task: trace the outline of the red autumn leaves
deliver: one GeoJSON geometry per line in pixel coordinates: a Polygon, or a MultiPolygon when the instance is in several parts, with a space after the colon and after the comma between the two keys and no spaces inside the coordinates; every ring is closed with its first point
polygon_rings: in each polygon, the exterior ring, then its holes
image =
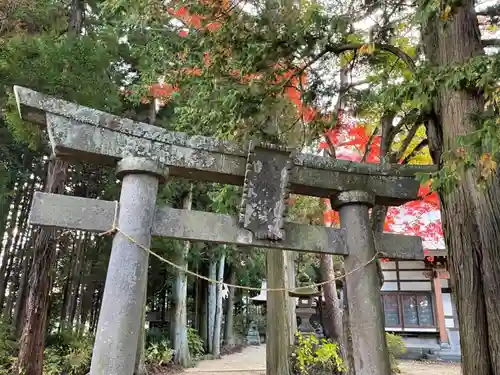
{"type": "MultiPolygon", "coordinates": [[[[390,207],[384,224],[384,231],[389,232],[395,232],[404,234],[421,236],[424,241],[424,247],[435,248],[441,246],[443,235],[439,213],[440,203],[437,193],[430,191],[430,182],[421,186],[418,193],[419,199],[408,203],[401,207],[390,207]]],[[[368,152],[364,161],[377,164],[380,160],[380,136],[371,137],[366,128],[354,118],[347,115],[344,111],[339,110],[336,126],[326,132],[330,142],[335,146],[336,158],[359,162],[363,159],[363,155],[368,152]]],[[[330,225],[339,223],[339,214],[330,209],[324,212],[324,224],[330,225]]],[[[328,142],[324,141],[319,144],[320,150],[329,147],[328,142]]],[[[426,249],[424,253],[430,253],[426,249]]]]}

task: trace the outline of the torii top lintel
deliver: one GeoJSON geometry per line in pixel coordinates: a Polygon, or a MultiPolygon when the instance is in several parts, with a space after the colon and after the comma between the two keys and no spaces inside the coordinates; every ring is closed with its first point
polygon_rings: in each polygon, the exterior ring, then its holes
{"type": "MultiPolygon", "coordinates": [[[[152,157],[170,168],[170,175],[207,181],[239,185],[243,185],[248,154],[248,150],[244,145],[203,136],[190,136],[184,133],[168,131],[162,128],[120,117],[43,94],[27,88],[15,86],[14,90],[20,114],[23,119],[46,126],[54,153],[60,157],[93,162],[105,165],[115,165],[118,160],[130,155],[152,157]]],[[[375,204],[397,206],[417,198],[419,183],[415,178],[415,173],[429,170],[429,166],[395,165],[385,166],[374,164],[358,163],[307,154],[297,154],[293,159],[293,165],[290,172],[290,190],[294,193],[322,197],[329,197],[342,191],[355,190],[363,190],[375,194],[375,204]]]]}

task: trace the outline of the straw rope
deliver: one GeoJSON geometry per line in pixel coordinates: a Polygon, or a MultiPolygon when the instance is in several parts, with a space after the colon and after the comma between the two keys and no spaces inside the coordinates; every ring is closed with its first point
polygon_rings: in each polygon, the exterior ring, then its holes
{"type": "Polygon", "coordinates": [[[131,236],[121,230],[118,225],[119,202],[115,200],[115,212],[112,227],[108,230],[99,234],[99,236],[112,235],[119,233],[140,248],[152,256],[178,270],[192,276],[206,281],[210,283],[225,285],[232,288],[253,291],[278,292],[296,292],[308,288],[320,287],[332,282],[343,279],[349,275],[354,273],[364,268],[376,260],[379,255],[383,255],[383,253],[378,250],[371,259],[350,271],[341,275],[322,282],[310,284],[306,286],[290,288],[263,288],[251,287],[227,283],[204,276],[189,270],[161,256],[145,246],[139,243],[131,236]]]}

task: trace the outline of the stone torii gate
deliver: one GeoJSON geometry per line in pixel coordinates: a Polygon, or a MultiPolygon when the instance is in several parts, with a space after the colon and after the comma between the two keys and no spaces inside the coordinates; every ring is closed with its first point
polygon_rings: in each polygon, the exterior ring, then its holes
{"type": "MultiPolygon", "coordinates": [[[[412,166],[386,166],[348,162],[312,155],[292,153],[288,150],[270,145],[251,145],[247,148],[237,144],[208,137],[190,136],[141,123],[47,96],[29,89],[15,86],[14,90],[21,118],[45,126],[56,157],[105,165],[117,165],[117,176],[123,180],[119,205],[114,202],[42,193],[35,193],[29,221],[34,225],[99,232],[108,231],[116,221],[120,230],[114,236],[91,365],[91,375],[132,375],[138,343],[144,292],[147,280],[148,255],[138,244],[149,248],[152,235],[195,241],[213,242],[274,249],[268,254],[276,260],[286,250],[336,254],[345,256],[346,287],[349,345],[353,354],[348,364],[351,375],[390,375],[390,367],[384,329],[384,319],[376,264],[371,261],[379,251],[391,259],[423,259],[422,243],[419,237],[372,233],[369,223],[369,209],[375,204],[394,206],[416,199],[419,184],[413,177],[420,169],[412,166]],[[244,186],[240,217],[155,206],[158,184],[170,176],[244,186]],[[285,222],[287,199],[290,193],[331,198],[340,213],[341,229],[285,222]]],[[[283,339],[289,326],[287,308],[288,294],[284,291],[269,293],[268,310],[267,375],[284,375],[289,359],[289,341],[283,339]]],[[[269,288],[284,288],[284,269],[271,269],[268,263],[269,288]]]]}

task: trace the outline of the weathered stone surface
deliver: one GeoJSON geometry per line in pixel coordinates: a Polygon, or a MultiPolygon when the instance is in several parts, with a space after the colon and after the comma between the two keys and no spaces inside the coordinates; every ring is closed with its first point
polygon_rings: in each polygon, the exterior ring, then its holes
{"type": "Polygon", "coordinates": [[[256,325],[254,322],[251,322],[248,331],[247,330],[246,341],[247,345],[257,345],[257,346],[261,344],[260,335],[256,325]]]}
{"type": "Polygon", "coordinates": [[[123,179],[124,176],[132,174],[148,174],[154,176],[158,178],[159,182],[164,183],[168,175],[168,168],[164,168],[156,161],[152,160],[148,158],[140,157],[126,157],[118,162],[116,174],[119,179],[123,179]]]}
{"type": "MultiPolygon", "coordinates": [[[[112,165],[125,156],[132,155],[152,158],[169,167],[170,175],[205,181],[243,185],[246,165],[246,157],[203,150],[156,142],[131,136],[51,114],[46,115],[49,125],[49,135],[55,154],[61,157],[68,157],[74,160],[83,160],[95,163],[112,165]]],[[[364,188],[374,192],[377,204],[399,205],[416,197],[419,184],[415,179],[408,177],[372,176],[365,174],[353,174],[349,172],[293,166],[290,175],[290,190],[298,194],[329,197],[345,190],[364,188]]]]}
{"type": "MultiPolygon", "coordinates": [[[[169,144],[246,157],[248,148],[243,145],[210,137],[198,136],[189,136],[185,133],[179,132],[173,132],[145,123],[138,122],[56,98],[19,86],[13,86],[20,113],[24,119],[46,126],[45,112],[47,112],[86,123],[134,136],[151,140],[156,142],[169,144]]],[[[416,172],[427,172],[436,170],[436,166],[400,165],[385,165],[360,163],[307,154],[297,154],[294,159],[294,165],[318,169],[334,169],[340,171],[365,174],[370,174],[413,177],[416,172]]]]}
{"type": "MultiPolygon", "coordinates": [[[[344,245],[345,240],[341,230],[322,226],[306,225],[285,222],[284,227],[286,235],[284,240],[277,242],[254,239],[250,231],[240,228],[236,217],[199,211],[188,211],[165,207],[157,208],[152,229],[152,235],[193,241],[216,242],[248,246],[289,250],[347,255],[344,245]]],[[[48,226],[97,232],[103,232],[110,229],[112,225],[116,206],[115,202],[37,192],[34,196],[29,219],[29,223],[33,225],[48,226]]],[[[421,237],[382,233],[375,237],[377,250],[384,251],[383,257],[413,260],[420,260],[424,258],[421,237]]]]}
{"type": "MultiPolygon", "coordinates": [[[[27,120],[46,125],[50,123],[49,133],[54,150],[57,155],[74,159],[113,165],[120,159],[128,155],[151,157],[170,168],[170,175],[215,182],[243,185],[246,161],[246,150],[244,146],[229,142],[201,136],[190,137],[183,133],[171,132],[148,124],[140,123],[110,115],[106,113],[50,97],[22,87],[14,87],[21,115],[27,120]]],[[[399,205],[416,198],[419,184],[413,177],[415,172],[428,171],[429,167],[393,165],[389,167],[373,164],[356,163],[317,156],[300,154],[294,158],[294,165],[291,171],[291,191],[298,194],[327,197],[349,190],[363,190],[373,192],[376,197],[376,204],[399,205]]]]}
{"type": "Polygon", "coordinates": [[[331,199],[332,208],[337,209],[345,205],[354,204],[362,204],[369,207],[373,207],[375,204],[375,199],[374,195],[365,191],[345,191],[340,193],[335,197],[331,197],[334,199],[331,199]]]}
{"type": "Polygon", "coordinates": [[[346,320],[348,329],[347,338],[348,352],[353,354],[348,357],[348,375],[387,375],[391,373],[389,357],[384,328],[384,318],[378,273],[376,263],[372,262],[368,264],[375,254],[376,247],[369,218],[370,195],[363,192],[355,191],[343,193],[339,198],[340,204],[339,212],[341,224],[341,228],[346,231],[346,244],[349,254],[344,260],[344,266],[347,274],[344,286],[345,296],[347,301],[346,320]],[[357,198],[359,203],[355,204],[357,198]]]}
{"type": "Polygon", "coordinates": [[[240,223],[242,227],[252,232],[256,239],[266,239],[274,241],[282,240],[284,236],[283,226],[288,202],[285,202],[289,195],[290,171],[292,164],[290,151],[271,147],[264,147],[260,145],[250,146],[247,162],[240,216],[240,223]]]}
{"type": "MultiPolygon", "coordinates": [[[[133,242],[119,232],[114,236],[96,334],[90,371],[90,375],[121,375],[133,373],[141,328],[146,289],[147,285],[148,255],[138,245],[149,247],[151,239],[151,228],[154,217],[158,184],[157,176],[152,176],[148,170],[143,174],[129,174],[123,177],[120,199],[120,208],[118,218],[119,226],[137,242],[133,242]]],[[[140,165],[143,161],[131,157],[123,160],[125,165],[140,165]]]]}

